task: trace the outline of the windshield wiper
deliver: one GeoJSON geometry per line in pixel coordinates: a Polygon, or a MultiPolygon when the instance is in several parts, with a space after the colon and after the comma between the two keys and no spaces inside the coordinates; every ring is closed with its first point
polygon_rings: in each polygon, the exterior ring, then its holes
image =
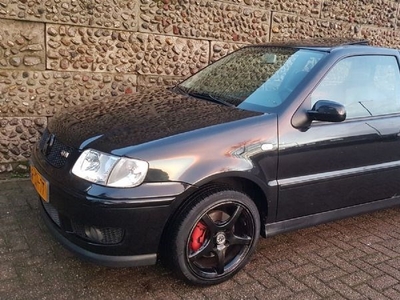
{"type": "Polygon", "coordinates": [[[194,92],[180,86],[181,85],[177,85],[172,88],[176,91],[176,92],[187,95],[193,97],[202,99],[206,100],[225,105],[226,106],[232,107],[236,107],[235,105],[224,100],[216,98],[216,97],[210,94],[206,93],[194,92]]]}
{"type": "Polygon", "coordinates": [[[232,107],[236,107],[235,105],[224,100],[217,98],[216,98],[212,95],[205,93],[191,92],[187,92],[187,95],[197,98],[199,98],[203,99],[217,103],[222,104],[226,106],[232,107]]]}

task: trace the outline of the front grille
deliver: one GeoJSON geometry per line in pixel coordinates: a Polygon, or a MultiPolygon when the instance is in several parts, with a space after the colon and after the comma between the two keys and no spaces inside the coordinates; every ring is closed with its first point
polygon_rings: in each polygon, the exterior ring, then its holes
{"type": "Polygon", "coordinates": [[[46,129],[42,136],[42,137],[39,143],[39,149],[45,157],[46,161],[53,166],[57,168],[63,167],[67,161],[67,157],[62,155],[63,152],[67,153],[71,153],[74,149],[65,145],[60,141],[46,129]],[[51,144],[49,139],[53,139],[51,144]]]}
{"type": "Polygon", "coordinates": [[[120,243],[122,241],[124,234],[124,230],[121,228],[103,227],[97,227],[85,225],[79,223],[71,220],[71,225],[74,233],[79,236],[85,239],[96,243],[108,245],[120,243]]]}
{"type": "Polygon", "coordinates": [[[54,206],[49,203],[42,201],[43,206],[45,210],[54,223],[56,223],[60,228],[61,226],[61,224],[59,215],[57,211],[54,206]]]}

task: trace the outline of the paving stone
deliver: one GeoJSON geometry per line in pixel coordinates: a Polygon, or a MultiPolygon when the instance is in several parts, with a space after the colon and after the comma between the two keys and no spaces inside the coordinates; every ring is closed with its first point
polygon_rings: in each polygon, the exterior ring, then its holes
{"type": "MultiPolygon", "coordinates": [[[[318,255],[324,258],[327,257],[332,256],[330,255],[335,255],[344,251],[340,248],[332,244],[329,246],[318,250],[318,255]]],[[[346,252],[347,254],[347,251],[346,252]]]]}
{"type": "Polygon", "coordinates": [[[370,299],[389,299],[381,293],[373,289],[369,286],[366,284],[362,284],[354,288],[356,290],[362,295],[367,298],[370,299]]]}
{"type": "Polygon", "coordinates": [[[381,276],[383,273],[381,270],[370,264],[362,260],[357,259],[357,260],[352,261],[352,264],[356,266],[361,270],[362,270],[372,276],[375,277],[381,276]]]}
{"type": "Polygon", "coordinates": [[[345,275],[348,274],[348,273],[341,269],[337,267],[331,267],[327,269],[325,269],[315,274],[321,280],[325,282],[328,282],[345,275]]]}
{"type": "Polygon", "coordinates": [[[303,276],[312,274],[320,270],[321,270],[321,268],[313,264],[310,263],[291,269],[289,273],[298,278],[303,276]]]}
{"type": "Polygon", "coordinates": [[[371,283],[375,281],[374,277],[372,280],[370,275],[365,272],[361,270],[359,270],[357,271],[352,273],[348,275],[343,276],[340,280],[347,285],[351,287],[354,286],[358,285],[367,281],[370,279],[371,279],[371,283]]]}
{"type": "Polygon", "coordinates": [[[338,267],[342,270],[348,273],[350,273],[358,271],[359,269],[355,266],[336,256],[331,256],[326,259],[334,265],[338,267]]]}
{"type": "Polygon", "coordinates": [[[288,271],[289,270],[294,267],[294,264],[291,262],[287,260],[273,264],[268,267],[267,273],[272,274],[272,275],[277,274],[288,271]]]}
{"type": "Polygon", "coordinates": [[[307,289],[307,287],[301,282],[294,277],[287,273],[277,274],[276,278],[280,281],[286,286],[290,288],[292,291],[297,293],[303,291],[307,289]]]}
{"type": "Polygon", "coordinates": [[[331,255],[326,258],[322,257],[319,255],[320,251],[318,249],[317,253],[308,253],[304,254],[304,258],[305,258],[314,265],[317,266],[322,269],[325,269],[333,266],[332,262],[328,259],[335,255],[331,255]]]}
{"type": "Polygon", "coordinates": [[[283,299],[287,298],[292,295],[293,295],[293,292],[287,287],[283,286],[279,286],[259,293],[256,296],[257,298],[262,299],[269,299],[273,300],[278,299],[283,299]]]}
{"type": "Polygon", "coordinates": [[[396,279],[388,275],[384,275],[370,280],[368,283],[371,287],[379,291],[381,291],[393,286],[397,284],[399,284],[399,280],[396,279]]]}
{"type": "Polygon", "coordinates": [[[322,281],[313,275],[308,275],[303,278],[302,277],[302,282],[308,286],[314,291],[320,295],[325,298],[334,294],[334,290],[327,285],[322,281]]]}
{"type": "Polygon", "coordinates": [[[246,271],[241,272],[235,276],[234,280],[238,283],[242,285],[247,284],[254,283],[255,281],[255,279],[248,274],[252,274],[253,270],[251,269],[255,269],[258,267],[255,265],[254,264],[253,268],[249,267],[244,270],[246,271]]]}
{"type": "Polygon", "coordinates": [[[302,300],[306,299],[308,300],[312,300],[323,299],[318,294],[311,290],[306,290],[308,291],[303,291],[295,294],[295,295],[289,297],[288,300],[302,300]]]}
{"type": "MultiPolygon", "coordinates": [[[[239,299],[247,299],[245,298],[251,299],[255,299],[266,292],[264,286],[257,282],[252,282],[254,283],[250,283],[242,285],[241,284],[241,288],[237,288],[237,289],[232,291],[231,296],[234,300],[234,298],[239,299]]],[[[277,299],[285,292],[281,291],[277,293],[277,299]]],[[[273,293],[277,290],[272,289],[273,293]]]]}
{"type": "Polygon", "coordinates": [[[400,258],[398,257],[391,259],[386,261],[386,263],[394,268],[399,269],[400,269],[400,258]]]}
{"type": "Polygon", "coordinates": [[[329,285],[331,288],[341,295],[347,299],[359,299],[363,296],[355,290],[348,286],[337,280],[335,280],[331,282],[330,281],[329,285]]]}
{"type": "Polygon", "coordinates": [[[382,262],[386,261],[390,259],[386,254],[379,252],[375,252],[375,253],[367,255],[363,257],[362,256],[362,260],[366,262],[371,265],[375,265],[382,262]]]}
{"type": "Polygon", "coordinates": [[[345,253],[338,255],[339,256],[346,260],[352,260],[365,256],[365,254],[372,254],[376,253],[376,250],[373,249],[367,244],[362,243],[358,241],[352,241],[351,244],[354,248],[354,249],[345,253]]]}
{"type": "Polygon", "coordinates": [[[378,264],[376,267],[385,273],[391,276],[400,281],[400,270],[389,265],[385,263],[380,263],[382,264],[378,264]]]}
{"type": "Polygon", "coordinates": [[[2,263],[0,266],[0,278],[5,279],[5,280],[17,277],[17,275],[14,268],[11,263],[2,263]]]}
{"type": "Polygon", "coordinates": [[[384,295],[390,299],[395,300],[399,299],[400,297],[400,292],[394,289],[391,288],[386,290],[383,293],[384,295]]]}

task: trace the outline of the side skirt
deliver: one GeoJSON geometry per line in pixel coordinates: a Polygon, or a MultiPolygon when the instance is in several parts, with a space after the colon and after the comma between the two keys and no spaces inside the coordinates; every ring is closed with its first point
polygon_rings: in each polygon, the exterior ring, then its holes
{"type": "Polygon", "coordinates": [[[273,223],[265,223],[265,236],[268,237],[283,233],[316,225],[353,216],[378,210],[392,207],[400,204],[400,196],[396,196],[388,199],[371,202],[364,204],[343,208],[321,213],[301,217],[277,222],[273,223]]]}

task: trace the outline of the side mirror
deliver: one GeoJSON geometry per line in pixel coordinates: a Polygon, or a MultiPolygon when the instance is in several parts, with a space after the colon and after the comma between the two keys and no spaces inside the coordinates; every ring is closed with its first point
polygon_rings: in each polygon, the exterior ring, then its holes
{"type": "Polygon", "coordinates": [[[345,107],[341,104],[333,101],[327,100],[318,100],[314,105],[312,109],[307,111],[307,115],[310,120],[333,122],[343,122],[346,118],[346,112],[345,107]]]}

